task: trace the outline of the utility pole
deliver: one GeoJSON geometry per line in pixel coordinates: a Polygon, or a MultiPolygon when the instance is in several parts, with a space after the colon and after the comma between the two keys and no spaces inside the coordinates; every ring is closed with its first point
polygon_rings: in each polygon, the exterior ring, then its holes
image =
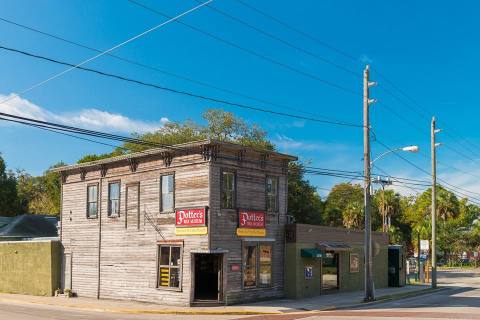
{"type": "Polygon", "coordinates": [[[436,122],[435,117],[432,117],[431,126],[431,156],[432,178],[432,191],[431,218],[432,223],[431,256],[432,273],[431,276],[431,287],[436,289],[437,285],[437,275],[436,271],[437,267],[436,258],[437,258],[436,253],[436,149],[437,145],[435,137],[436,133],[440,132],[440,130],[436,129],[436,122]]]}
{"type": "Polygon", "coordinates": [[[364,301],[371,301],[375,299],[373,277],[372,270],[373,272],[372,252],[371,229],[371,173],[370,150],[370,132],[369,109],[369,105],[376,101],[369,98],[369,87],[375,85],[375,83],[369,81],[369,66],[367,65],[364,71],[363,83],[364,89],[363,103],[364,129],[364,202],[365,224],[364,260],[365,262],[365,294],[364,301]]]}

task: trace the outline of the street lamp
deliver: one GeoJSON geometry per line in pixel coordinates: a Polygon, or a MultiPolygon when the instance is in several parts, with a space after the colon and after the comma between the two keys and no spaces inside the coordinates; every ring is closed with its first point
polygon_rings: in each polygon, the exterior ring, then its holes
{"type": "Polygon", "coordinates": [[[373,163],[383,157],[391,153],[398,151],[402,151],[416,153],[419,151],[419,147],[415,145],[411,145],[413,146],[408,146],[396,148],[389,150],[383,153],[370,162],[372,167],[373,165],[373,163]]]}
{"type": "MultiPolygon", "coordinates": [[[[387,181],[386,184],[383,180],[379,179],[378,180],[378,184],[379,182],[382,186],[382,232],[386,232],[389,225],[387,221],[386,211],[385,204],[385,185],[390,185],[392,181],[387,181]]],[[[402,151],[415,153],[419,151],[419,147],[415,145],[410,145],[412,146],[408,146],[396,148],[389,150],[381,154],[377,157],[370,163],[371,167],[373,167],[373,163],[383,157],[391,153],[398,151],[402,151]]]]}

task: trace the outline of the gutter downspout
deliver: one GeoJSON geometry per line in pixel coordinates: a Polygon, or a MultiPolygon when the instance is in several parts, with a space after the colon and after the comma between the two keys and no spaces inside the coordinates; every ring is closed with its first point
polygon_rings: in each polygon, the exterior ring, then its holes
{"type": "Polygon", "coordinates": [[[98,273],[97,294],[97,299],[100,299],[100,286],[101,280],[100,276],[101,272],[100,268],[101,264],[101,241],[102,221],[102,199],[102,183],[103,179],[101,178],[100,177],[99,188],[99,192],[98,196],[99,202],[99,211],[98,215],[99,223],[98,244],[98,273]]]}

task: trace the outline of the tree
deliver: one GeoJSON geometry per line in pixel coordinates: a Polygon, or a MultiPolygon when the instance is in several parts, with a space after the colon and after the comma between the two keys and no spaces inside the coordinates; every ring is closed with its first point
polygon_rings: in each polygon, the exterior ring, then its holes
{"type": "MultiPolygon", "coordinates": [[[[323,215],[323,221],[326,225],[339,227],[344,225],[344,213],[349,206],[349,212],[346,218],[352,221],[359,221],[361,215],[363,215],[363,188],[358,184],[342,183],[333,187],[326,200],[323,215]],[[360,216],[355,217],[351,216],[354,213],[360,216]],[[362,208],[361,212],[355,208],[362,208]]],[[[345,224],[351,225],[350,221],[345,224]]]]}
{"type": "Polygon", "coordinates": [[[59,173],[56,173],[49,171],[53,168],[65,165],[64,163],[60,162],[51,167],[40,176],[34,177],[23,171],[18,171],[16,177],[19,202],[23,212],[35,214],[59,215],[60,211],[61,183],[59,173]]]}
{"type": "Polygon", "coordinates": [[[363,206],[359,206],[359,204],[357,203],[348,203],[342,213],[343,226],[346,228],[351,229],[363,229],[364,227],[364,213],[363,206]]]}
{"type": "Polygon", "coordinates": [[[321,215],[323,208],[323,204],[320,197],[316,191],[315,187],[311,186],[309,182],[304,177],[304,166],[299,163],[289,163],[288,182],[288,213],[294,216],[295,220],[300,223],[317,224],[322,224],[321,215]]]}
{"type": "Polygon", "coordinates": [[[133,138],[150,142],[154,145],[143,144],[139,144],[132,142],[127,142],[112,152],[98,155],[94,154],[87,155],[81,158],[78,163],[93,161],[120,155],[128,153],[141,151],[152,148],[156,145],[172,145],[186,143],[206,139],[213,139],[223,141],[238,143],[247,146],[265,150],[274,150],[274,146],[267,138],[267,133],[255,125],[249,126],[243,119],[236,117],[233,113],[224,111],[220,109],[209,109],[203,114],[203,118],[208,123],[204,126],[188,120],[183,123],[173,122],[168,122],[161,128],[154,132],[142,134],[135,133],[131,134],[133,138]]]}
{"type": "Polygon", "coordinates": [[[0,155],[0,216],[15,216],[22,210],[19,204],[17,191],[16,186],[16,179],[14,173],[6,171],[6,164],[3,158],[0,155]]]}

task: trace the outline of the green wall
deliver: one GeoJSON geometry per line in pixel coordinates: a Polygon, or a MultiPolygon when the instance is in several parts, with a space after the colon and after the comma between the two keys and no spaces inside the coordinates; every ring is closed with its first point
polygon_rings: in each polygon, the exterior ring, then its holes
{"type": "MultiPolygon", "coordinates": [[[[315,243],[287,243],[286,248],[286,262],[285,287],[286,295],[291,298],[300,298],[316,296],[321,294],[321,259],[317,258],[303,258],[300,256],[302,248],[308,249],[317,247],[315,243]],[[308,265],[313,267],[313,279],[306,280],[304,274],[304,267],[308,265]]],[[[348,291],[363,290],[364,286],[364,267],[363,246],[354,244],[352,252],[343,252],[339,254],[339,263],[340,291],[348,291]],[[357,253],[359,256],[359,272],[351,273],[349,263],[350,257],[350,253],[357,253]]],[[[388,286],[388,246],[382,246],[373,260],[374,267],[373,269],[375,288],[384,288],[388,286]]]]}
{"type": "Polygon", "coordinates": [[[0,242],[0,292],[9,293],[49,296],[53,295],[55,290],[60,287],[61,249],[60,241],[18,241],[16,242],[0,242]]]}

